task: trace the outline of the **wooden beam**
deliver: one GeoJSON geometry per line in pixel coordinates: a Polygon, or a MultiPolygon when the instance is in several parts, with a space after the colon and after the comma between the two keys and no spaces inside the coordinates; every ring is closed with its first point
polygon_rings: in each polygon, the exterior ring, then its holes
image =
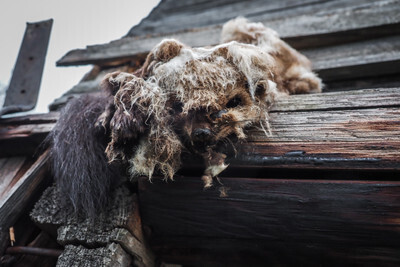
{"type": "Polygon", "coordinates": [[[0,228],[7,229],[14,224],[20,215],[24,212],[26,207],[31,203],[32,199],[39,189],[39,187],[45,179],[47,170],[47,161],[50,153],[46,151],[19,177],[15,177],[16,181],[0,198],[0,228]]]}
{"type": "Polygon", "coordinates": [[[0,178],[1,176],[0,185],[0,199],[3,195],[7,194],[6,193],[13,184],[13,181],[17,174],[21,169],[26,159],[25,157],[11,157],[9,158],[0,158],[0,178]]]}
{"type": "Polygon", "coordinates": [[[312,94],[292,95],[279,98],[274,104],[270,112],[272,113],[283,112],[315,112],[320,111],[321,113],[326,111],[343,110],[341,111],[350,110],[381,108],[400,107],[400,88],[375,88],[373,89],[368,89],[333,92],[325,92],[317,94],[312,94]]]}
{"type": "Polygon", "coordinates": [[[26,155],[32,155],[37,149],[49,132],[54,127],[59,115],[56,111],[51,113],[34,115],[30,115],[5,119],[0,120],[0,147],[2,148],[0,151],[0,157],[4,157],[26,155]]]}
{"type": "MultiPolygon", "coordinates": [[[[358,24],[378,25],[384,21],[378,16],[374,16],[374,22],[371,18],[363,19],[361,16],[365,13],[371,12],[369,5],[371,2],[363,0],[346,1],[340,0],[331,1],[315,0],[308,0],[292,1],[288,0],[274,1],[251,0],[246,2],[240,1],[228,1],[208,2],[193,0],[179,4],[166,1],[161,1],[159,5],[151,12],[149,16],[138,25],[132,28],[127,36],[139,36],[151,34],[154,35],[165,35],[166,33],[186,31],[195,28],[203,28],[222,24],[231,19],[239,16],[243,16],[255,21],[263,21],[268,24],[272,25],[281,31],[286,32],[292,32],[292,36],[298,34],[296,30],[300,20],[303,23],[302,19],[312,17],[315,21],[318,16],[322,17],[328,13],[333,14],[340,13],[342,19],[356,13],[355,17],[344,24],[338,23],[330,24],[328,23],[337,18],[331,18],[327,21],[320,18],[322,24],[318,25],[312,22],[307,22],[314,30],[319,27],[324,30],[341,27],[347,29],[354,27],[360,28],[358,24]]],[[[383,6],[389,2],[385,1],[381,1],[376,11],[386,8],[383,6]]]]}
{"type": "MultiPolygon", "coordinates": [[[[255,129],[249,130],[247,142],[243,143],[235,164],[251,166],[305,168],[366,168],[398,170],[400,155],[400,126],[399,119],[400,96],[398,88],[379,88],[308,95],[295,95],[279,99],[271,110],[270,118],[271,128],[271,135],[267,137],[263,131],[255,129]]],[[[53,126],[58,115],[55,113],[47,115],[9,121],[2,121],[0,125],[0,143],[3,148],[0,153],[13,153],[15,146],[7,147],[11,140],[17,144],[25,144],[29,139],[32,133],[43,138],[53,126]]]]}
{"type": "Polygon", "coordinates": [[[397,73],[400,65],[400,36],[393,36],[376,39],[368,40],[350,44],[346,44],[306,50],[302,51],[305,55],[309,57],[313,64],[313,68],[325,82],[336,80],[352,78],[376,76],[397,73]],[[395,68],[395,70],[390,68],[395,68]]]}
{"type": "MultiPolygon", "coordinates": [[[[296,48],[303,48],[318,45],[327,45],[332,43],[340,43],[368,38],[380,33],[393,34],[399,32],[400,18],[400,6],[398,0],[391,1],[377,1],[367,4],[359,6],[354,6],[342,9],[334,9],[329,12],[312,13],[298,16],[291,16],[275,21],[262,20],[264,24],[278,31],[283,38],[296,48]],[[310,38],[311,42],[306,40],[310,38]]],[[[142,55],[147,53],[157,44],[165,38],[174,38],[179,40],[188,45],[195,47],[219,44],[221,25],[204,28],[194,29],[187,31],[171,33],[159,36],[126,37],[106,44],[100,45],[89,46],[85,49],[72,50],[56,63],[59,66],[93,64],[101,65],[111,61],[120,60],[124,58],[133,58],[138,55],[142,55]]]]}
{"type": "MultiPolygon", "coordinates": [[[[312,265],[330,262],[336,263],[366,263],[370,261],[378,263],[400,263],[399,245],[400,207],[400,182],[323,180],[320,176],[312,180],[278,179],[222,178],[223,185],[205,191],[200,177],[183,177],[167,183],[156,178],[150,183],[147,178],[139,179],[139,197],[143,222],[152,232],[150,241],[156,253],[171,260],[174,258],[174,252],[192,251],[205,255],[226,255],[227,250],[232,254],[241,253],[251,255],[265,263],[271,262],[269,255],[276,255],[275,259],[284,265],[300,261],[312,265]],[[226,195],[220,193],[225,189],[226,195]],[[162,254],[169,250],[170,254],[162,254]]],[[[220,256],[220,263],[230,260],[220,256]]]]}

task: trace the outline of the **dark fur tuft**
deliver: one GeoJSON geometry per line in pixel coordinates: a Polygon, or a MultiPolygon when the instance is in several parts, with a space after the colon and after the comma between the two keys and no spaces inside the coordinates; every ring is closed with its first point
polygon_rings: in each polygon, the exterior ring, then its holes
{"type": "Polygon", "coordinates": [[[109,164],[104,151],[108,141],[106,129],[101,125],[96,123],[99,117],[104,111],[113,96],[103,92],[102,94],[94,95],[85,95],[79,98],[71,100],[63,110],[55,127],[46,140],[51,143],[51,159],[52,169],[57,186],[64,196],[63,200],[71,202],[77,214],[82,214],[93,218],[101,210],[107,205],[109,193],[113,185],[117,183],[119,179],[118,169],[109,164]]]}

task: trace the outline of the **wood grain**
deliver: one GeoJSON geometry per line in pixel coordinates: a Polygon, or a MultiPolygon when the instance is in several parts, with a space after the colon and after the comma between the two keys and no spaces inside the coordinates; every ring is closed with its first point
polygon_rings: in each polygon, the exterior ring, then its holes
{"type": "MultiPolygon", "coordinates": [[[[151,33],[155,35],[188,30],[195,28],[202,28],[222,24],[228,20],[239,16],[243,16],[255,21],[264,21],[267,25],[272,24],[282,30],[292,32],[293,36],[297,34],[295,29],[299,26],[298,22],[300,17],[310,16],[314,18],[312,22],[307,22],[315,27],[314,21],[317,16],[323,16],[328,13],[335,14],[337,9],[342,10],[342,17],[348,17],[352,10],[359,9],[358,16],[366,12],[369,8],[370,1],[361,0],[349,1],[338,0],[332,1],[315,1],[303,0],[294,2],[285,0],[277,1],[270,1],[266,2],[261,0],[239,1],[224,1],[212,2],[214,1],[189,0],[178,4],[170,1],[163,1],[150,13],[148,17],[129,31],[128,36],[136,36],[147,35],[151,33]]],[[[321,19],[325,29],[329,29],[333,27],[341,27],[345,28],[354,27],[359,23],[376,25],[379,21],[383,22],[379,16],[374,16],[373,21],[371,18],[362,20],[353,19],[344,23],[329,24],[334,18],[332,18],[328,21],[321,19]]]]}
{"type": "Polygon", "coordinates": [[[375,108],[396,107],[400,107],[400,89],[397,87],[392,88],[381,88],[367,89],[333,92],[324,92],[320,94],[314,94],[292,95],[279,98],[274,104],[270,111],[271,113],[284,112],[297,112],[320,111],[345,110],[368,109],[375,108]]]}
{"type": "MultiPolygon", "coordinates": [[[[400,18],[399,13],[399,1],[395,0],[391,1],[377,1],[348,7],[331,9],[331,11],[312,12],[308,14],[296,16],[290,16],[275,20],[271,20],[258,18],[254,21],[260,21],[279,32],[282,38],[296,48],[303,48],[315,46],[316,44],[323,45],[346,42],[369,38],[380,33],[393,34],[399,31],[400,18]],[[384,29],[382,25],[386,25],[389,29],[384,29]]],[[[134,37],[126,37],[106,44],[89,46],[85,49],[72,50],[57,62],[57,65],[62,66],[88,64],[96,64],[101,65],[111,61],[118,61],[124,58],[130,58],[148,53],[155,45],[165,38],[175,38],[188,45],[195,47],[219,44],[221,25],[203,28],[192,29],[188,31],[178,32],[165,31],[163,35],[134,37]]],[[[186,22],[188,20],[188,16],[183,16],[186,22]]]]}
{"type": "Polygon", "coordinates": [[[32,155],[37,149],[49,132],[54,126],[60,114],[56,112],[52,112],[52,113],[22,116],[5,119],[0,120],[0,157],[27,155],[32,155]]]}
{"type": "Polygon", "coordinates": [[[42,154],[18,180],[1,198],[0,201],[0,227],[8,229],[7,228],[13,225],[18,218],[24,211],[25,208],[31,204],[32,199],[35,195],[40,189],[40,185],[44,182],[46,176],[47,170],[47,162],[49,154],[47,150],[46,152],[42,154]]]}
{"type": "MultiPolygon", "coordinates": [[[[378,88],[340,92],[336,92],[308,95],[296,95],[280,98],[273,107],[270,114],[271,135],[267,136],[262,130],[252,129],[248,131],[248,140],[241,145],[240,153],[236,160],[236,164],[240,165],[244,164],[258,166],[276,166],[297,168],[301,166],[308,168],[371,168],[388,168],[394,170],[399,170],[400,152],[400,92],[399,88],[378,88]],[[295,157],[289,153],[293,151],[303,151],[295,157]]],[[[31,118],[14,119],[7,124],[7,120],[0,125],[0,142],[2,149],[0,153],[16,153],[12,141],[26,147],[20,151],[26,152],[27,147],[24,142],[28,142],[31,137],[38,136],[40,141],[46,136],[49,130],[53,127],[58,114],[54,113],[46,116],[41,115],[31,118]]]]}
{"type": "Polygon", "coordinates": [[[11,186],[13,180],[23,165],[26,159],[25,157],[11,157],[9,158],[0,158],[0,178],[1,176],[0,183],[0,201],[2,197],[2,196],[6,194],[7,189],[11,186]]]}
{"type": "MultiPolygon", "coordinates": [[[[201,253],[214,255],[227,250],[233,254],[247,252],[267,264],[270,260],[264,251],[276,251],[279,262],[288,264],[297,260],[304,260],[309,264],[333,261],[335,263],[367,263],[369,259],[376,263],[400,263],[399,245],[400,231],[400,182],[323,180],[321,176],[313,180],[230,178],[221,178],[228,196],[220,197],[221,186],[217,186],[211,190],[203,190],[202,182],[199,177],[184,177],[168,183],[155,179],[151,183],[145,178],[139,180],[139,199],[141,204],[143,224],[152,229],[151,241],[156,252],[193,250],[201,253]],[[219,246],[225,241],[224,246],[219,246]]],[[[171,260],[174,254],[164,255],[171,260]]]]}

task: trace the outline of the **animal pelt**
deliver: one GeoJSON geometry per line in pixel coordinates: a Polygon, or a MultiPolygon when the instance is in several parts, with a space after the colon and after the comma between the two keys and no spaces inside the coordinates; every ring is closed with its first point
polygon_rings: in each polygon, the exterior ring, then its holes
{"type": "Polygon", "coordinates": [[[106,75],[102,83],[103,93],[99,96],[83,97],[68,104],[50,137],[53,143],[52,154],[54,174],[60,189],[64,191],[76,209],[91,214],[103,205],[110,187],[117,172],[111,168],[114,163],[127,163],[129,167],[129,176],[133,178],[144,175],[151,178],[156,171],[167,179],[173,179],[175,173],[181,166],[181,155],[184,150],[202,156],[205,166],[203,178],[205,187],[213,186],[213,178],[226,168],[225,159],[228,155],[224,150],[227,144],[246,139],[246,129],[251,126],[257,126],[269,134],[268,111],[278,95],[317,92],[321,92],[321,81],[311,70],[311,64],[309,60],[280,39],[277,33],[259,23],[251,23],[243,18],[238,18],[225,24],[222,31],[222,41],[220,45],[208,47],[192,48],[174,39],[166,39],[153,48],[141,69],[134,73],[116,72],[106,75]]]}

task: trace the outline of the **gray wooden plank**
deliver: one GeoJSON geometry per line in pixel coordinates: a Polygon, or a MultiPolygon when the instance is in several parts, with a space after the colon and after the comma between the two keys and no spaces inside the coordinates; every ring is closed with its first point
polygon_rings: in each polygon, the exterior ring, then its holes
{"type": "MultiPolygon", "coordinates": [[[[278,112],[270,114],[271,126],[271,136],[266,137],[263,131],[252,131],[250,140],[254,141],[275,142],[295,142],[328,141],[333,142],[337,141],[358,142],[372,141],[374,140],[382,142],[387,141],[393,141],[400,142],[400,106],[392,108],[378,108],[351,110],[318,111],[306,112],[278,112]]],[[[385,153],[382,150],[382,157],[385,153]]],[[[397,154],[400,156],[400,150],[397,154]]]]}
{"type": "Polygon", "coordinates": [[[221,1],[194,1],[162,1],[140,24],[135,26],[129,31],[128,36],[137,36],[150,34],[155,35],[159,34],[164,35],[168,33],[221,24],[230,19],[240,16],[244,16],[255,21],[269,21],[320,12],[322,10],[332,10],[340,8],[359,6],[370,2],[366,0],[347,1],[339,0],[330,1],[318,0],[305,0],[299,1],[283,0],[265,1],[261,0],[239,1],[225,0],[221,1]]]}
{"type": "Polygon", "coordinates": [[[334,92],[328,92],[320,94],[314,94],[292,95],[280,97],[271,108],[271,113],[292,111],[297,112],[304,111],[321,111],[361,109],[365,109],[389,107],[400,107],[400,88],[396,87],[394,88],[379,88],[334,92]]]}
{"type": "Polygon", "coordinates": [[[40,87],[45,60],[46,55],[53,21],[52,19],[35,23],[28,23],[13,73],[6,95],[4,106],[0,111],[0,116],[5,114],[31,110],[35,107],[40,87]]]}
{"type": "MultiPolygon", "coordinates": [[[[372,31],[367,30],[368,36],[373,35],[373,28],[380,25],[387,25],[389,28],[388,33],[394,33],[399,32],[400,14],[400,5],[398,0],[390,0],[386,1],[374,2],[359,7],[347,8],[330,11],[319,12],[305,16],[291,17],[275,21],[261,21],[266,25],[277,30],[283,39],[291,40],[291,44],[296,48],[296,40],[301,43],[306,39],[312,37],[314,46],[320,42],[323,43],[327,35],[335,33],[333,39],[348,38],[353,41],[357,35],[357,31],[361,29],[369,29],[372,31]],[[336,33],[344,33],[338,36],[336,33]],[[351,30],[358,30],[352,33],[351,30]]],[[[128,37],[108,43],[108,44],[89,46],[85,49],[72,50],[56,63],[60,66],[91,64],[104,64],[111,61],[132,58],[138,55],[143,55],[149,51],[157,44],[166,37],[177,39],[190,46],[202,46],[219,44],[221,26],[213,26],[213,27],[194,29],[190,31],[171,33],[163,36],[141,37],[128,37]]],[[[380,32],[383,29],[378,28],[380,32]]]]}
{"type": "Polygon", "coordinates": [[[391,36],[382,38],[348,44],[305,50],[301,51],[312,60],[313,68],[325,81],[329,81],[361,77],[366,77],[391,74],[400,72],[400,36],[391,36]]]}

